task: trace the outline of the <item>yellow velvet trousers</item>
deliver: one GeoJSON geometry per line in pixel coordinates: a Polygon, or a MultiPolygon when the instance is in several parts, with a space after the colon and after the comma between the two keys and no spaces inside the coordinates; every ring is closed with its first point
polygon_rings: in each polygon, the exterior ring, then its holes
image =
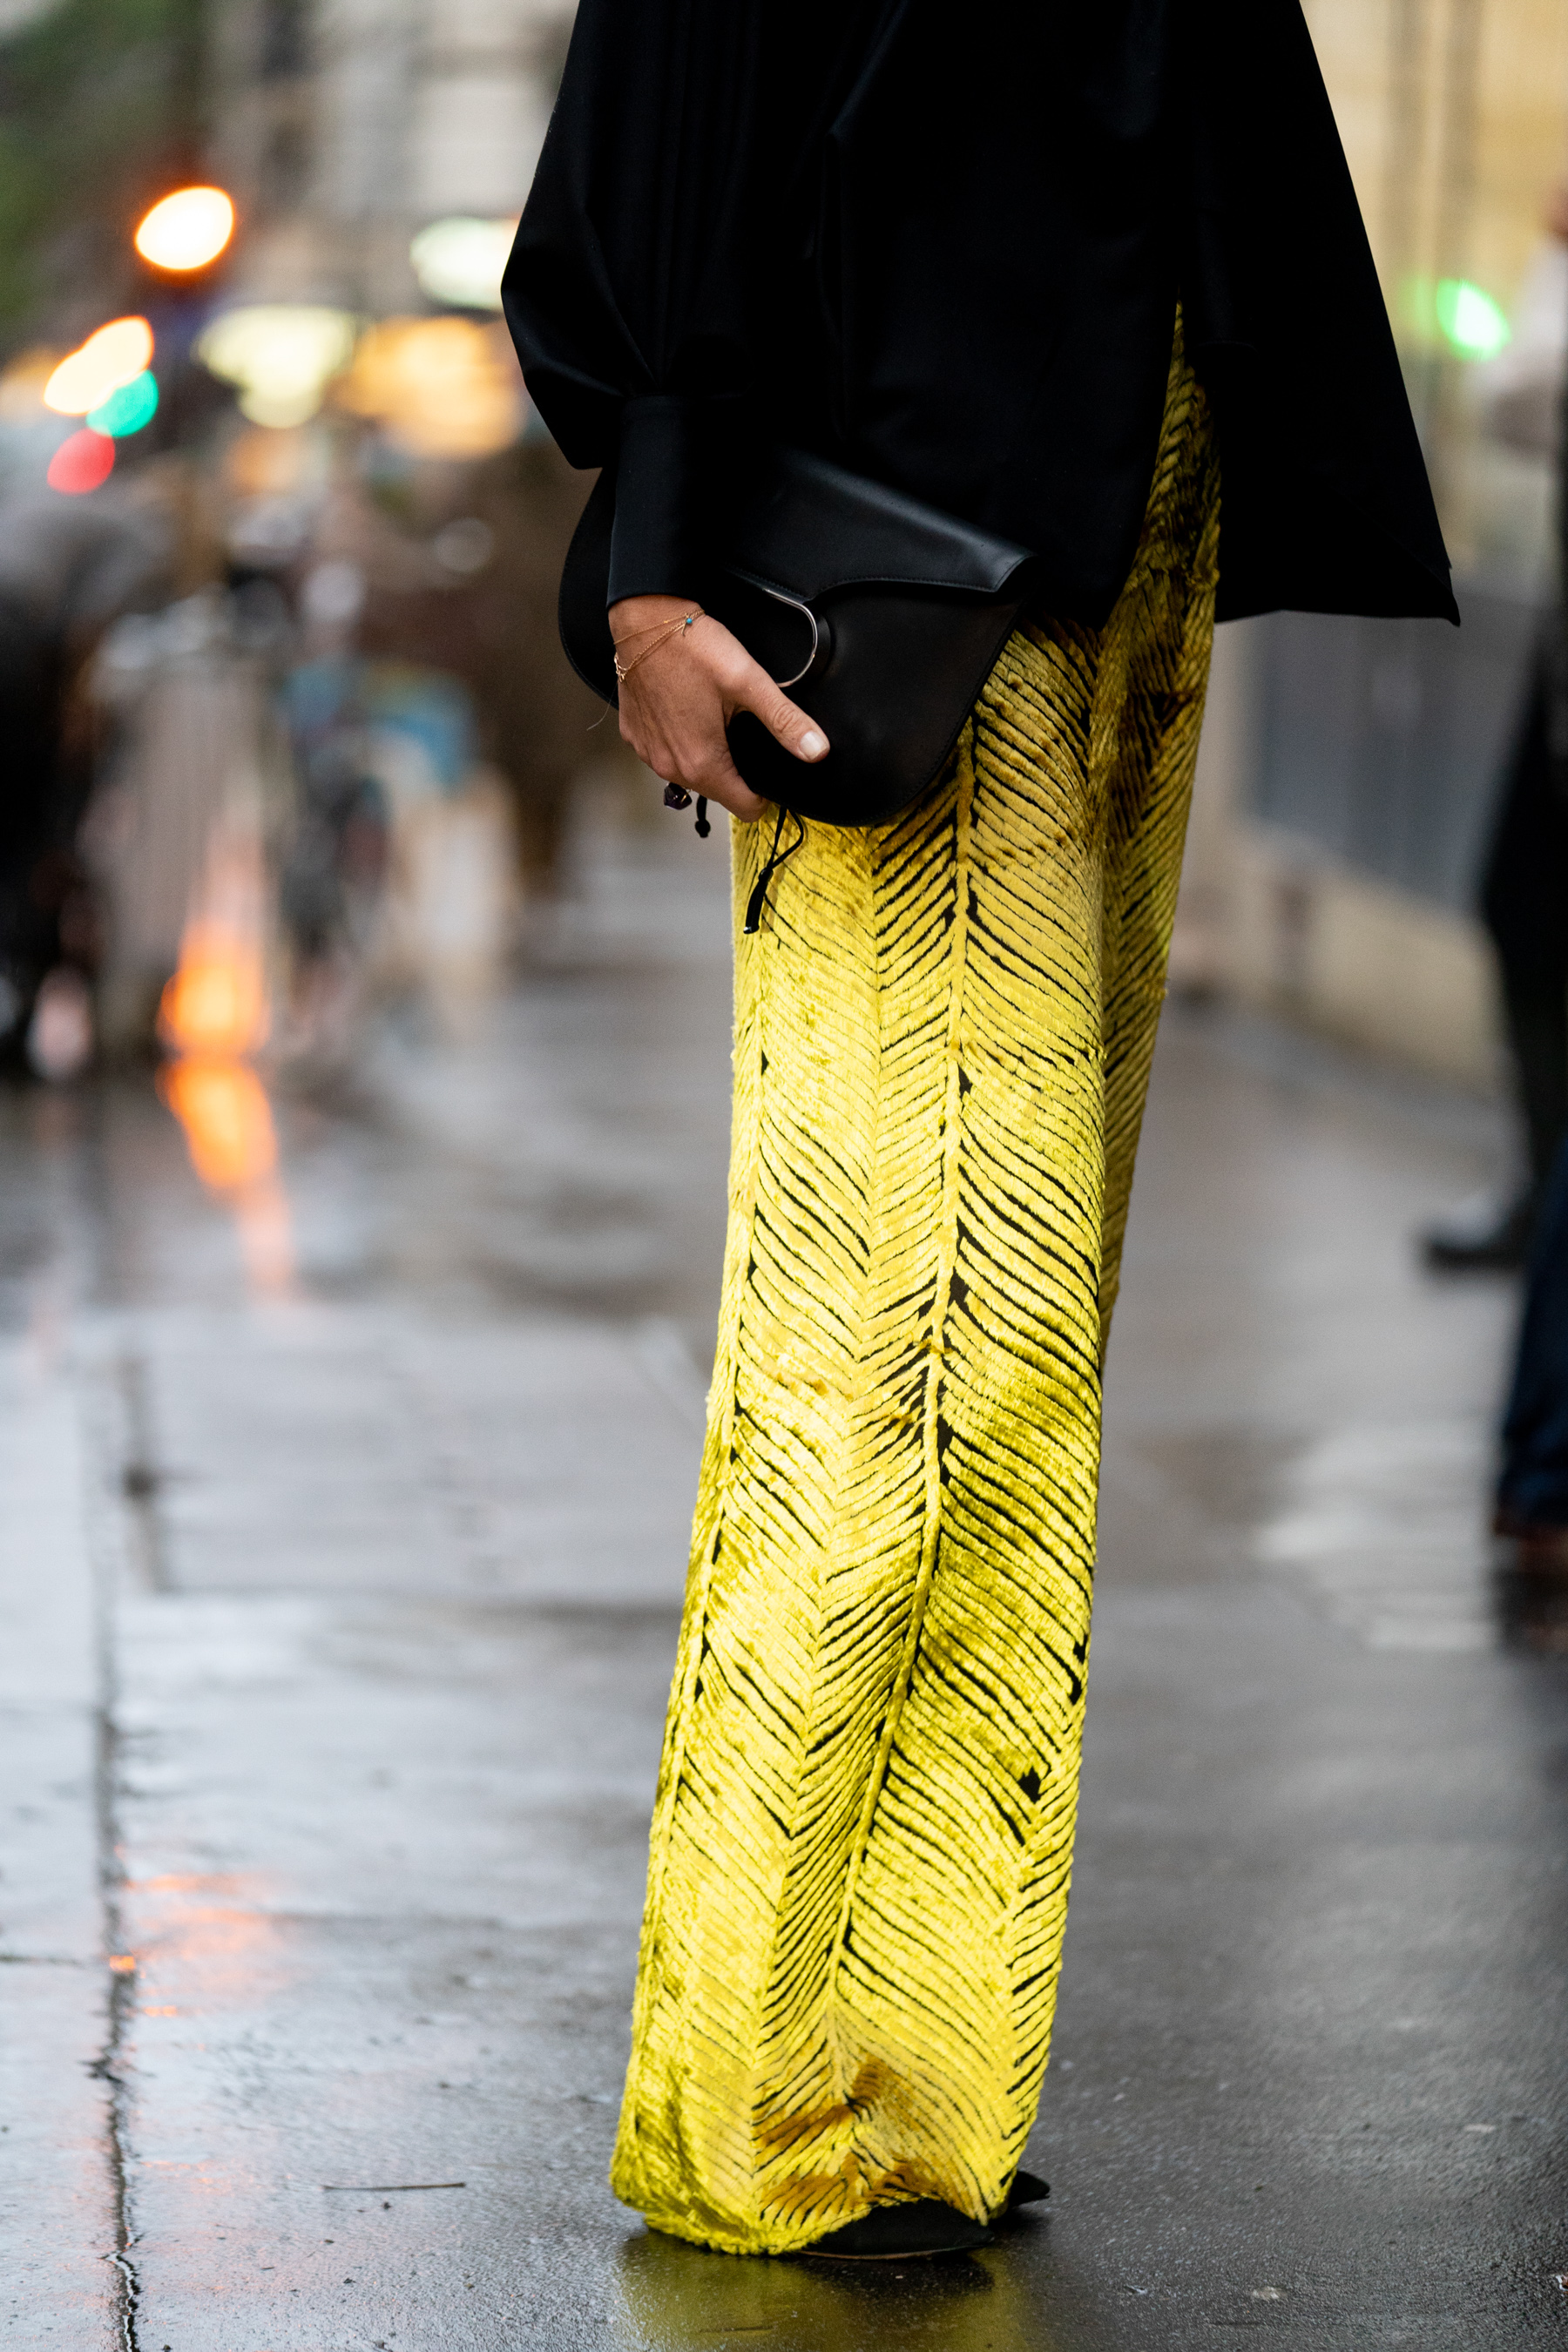
{"type": "MultiPolygon", "coordinates": [[[[737,940],[734,1134],[722,1308],[685,1612],[656,1809],[631,2062],[611,2183],[656,2228],[736,2253],[795,2250],[881,2203],[931,2196],[982,2221],[1001,2208],[1034,2119],[1047,2059],[1066,1916],[1089,1631],[1103,1355],[1166,961],[1212,637],[1218,526],[1218,471],[1203,400],[1176,347],[1153,491],[1131,576],[1103,629],[1042,619],[1016,632],[984,689],[942,784],[892,823],[865,830],[815,825],[775,877],[760,933],[737,940]]],[[[743,908],[773,829],[735,829],[735,894],[743,908]]]]}

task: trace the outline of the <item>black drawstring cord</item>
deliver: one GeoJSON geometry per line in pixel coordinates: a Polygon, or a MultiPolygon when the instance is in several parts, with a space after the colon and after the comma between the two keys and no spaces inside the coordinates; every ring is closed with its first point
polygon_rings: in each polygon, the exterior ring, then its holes
{"type": "Polygon", "coordinates": [[[744,935],[752,935],[758,931],[769,886],[777,868],[798,849],[805,838],[805,824],[796,816],[797,834],[789,849],[781,855],[779,846],[785,816],[793,813],[780,807],[772,849],[749,898],[742,928],[744,935]]]}
{"type": "Polygon", "coordinates": [[[694,829],[698,837],[705,839],[710,835],[711,826],[707,815],[707,798],[700,795],[697,800],[694,829]]]}

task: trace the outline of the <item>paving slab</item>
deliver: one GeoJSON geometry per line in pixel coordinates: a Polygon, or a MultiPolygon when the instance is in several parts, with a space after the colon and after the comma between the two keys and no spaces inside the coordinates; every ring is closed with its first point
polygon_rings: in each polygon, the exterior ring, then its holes
{"type": "Polygon", "coordinates": [[[111,2015],[121,1990],[108,1962],[112,1911],[102,1888],[105,1778],[103,1658],[89,1535],[89,1493],[76,1391],[61,1356],[62,1319],[41,1310],[28,1328],[0,1341],[0,2245],[5,2248],[0,2329],[21,2343],[81,2347],[110,2343],[123,2284],[113,2262],[121,2240],[120,2158],[112,2127],[111,2015]]]}

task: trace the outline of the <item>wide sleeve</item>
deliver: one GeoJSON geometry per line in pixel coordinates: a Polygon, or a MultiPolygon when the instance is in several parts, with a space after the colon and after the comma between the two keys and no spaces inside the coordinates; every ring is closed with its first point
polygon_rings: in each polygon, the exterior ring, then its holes
{"type": "Polygon", "coordinates": [[[758,281],[764,91],[763,17],[771,0],[581,0],[560,94],[504,280],[505,310],[532,399],[574,466],[614,466],[616,486],[609,601],[634,593],[693,593],[706,485],[730,423],[754,385],[748,314],[758,281]]]}

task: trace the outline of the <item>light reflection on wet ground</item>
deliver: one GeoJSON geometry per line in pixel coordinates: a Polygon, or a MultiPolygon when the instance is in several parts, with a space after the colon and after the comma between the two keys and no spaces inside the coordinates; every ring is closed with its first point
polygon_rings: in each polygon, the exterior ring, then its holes
{"type": "Polygon", "coordinates": [[[0,1101],[0,1570],[7,1596],[5,1899],[7,2085],[21,2157],[11,2289],[18,2342],[105,2340],[116,2214],[103,2075],[114,2075],[142,2344],[186,2352],[773,2344],[784,2352],[937,2344],[964,2352],[1180,2352],[1231,2327],[1284,2327],[1305,2347],[1509,2347],[1561,2315],[1564,1732],[1568,1597],[1494,1560],[1482,1522],[1490,1410],[1510,1323],[1506,1290],[1426,1283],[1406,1244],[1420,1214],[1471,1183],[1492,1145],[1488,1118],[1240,1018],[1174,1013],[1163,1043],[1113,1357],[1084,1821],[1056,2057],[1030,2160],[1054,2182],[1052,2209],[973,2261],[866,2273],[712,2257],[644,2234],[603,2185],[621,2067],[646,1833],[715,1306],[728,1125],[726,898],[721,852],[673,829],[590,839],[588,896],[545,958],[464,1038],[393,1018],[349,1081],[273,1090],[243,1057],[192,1059],[192,1072],[0,1101]],[[116,2039],[105,2024],[106,1951],[132,1954],[116,2039]]]}

